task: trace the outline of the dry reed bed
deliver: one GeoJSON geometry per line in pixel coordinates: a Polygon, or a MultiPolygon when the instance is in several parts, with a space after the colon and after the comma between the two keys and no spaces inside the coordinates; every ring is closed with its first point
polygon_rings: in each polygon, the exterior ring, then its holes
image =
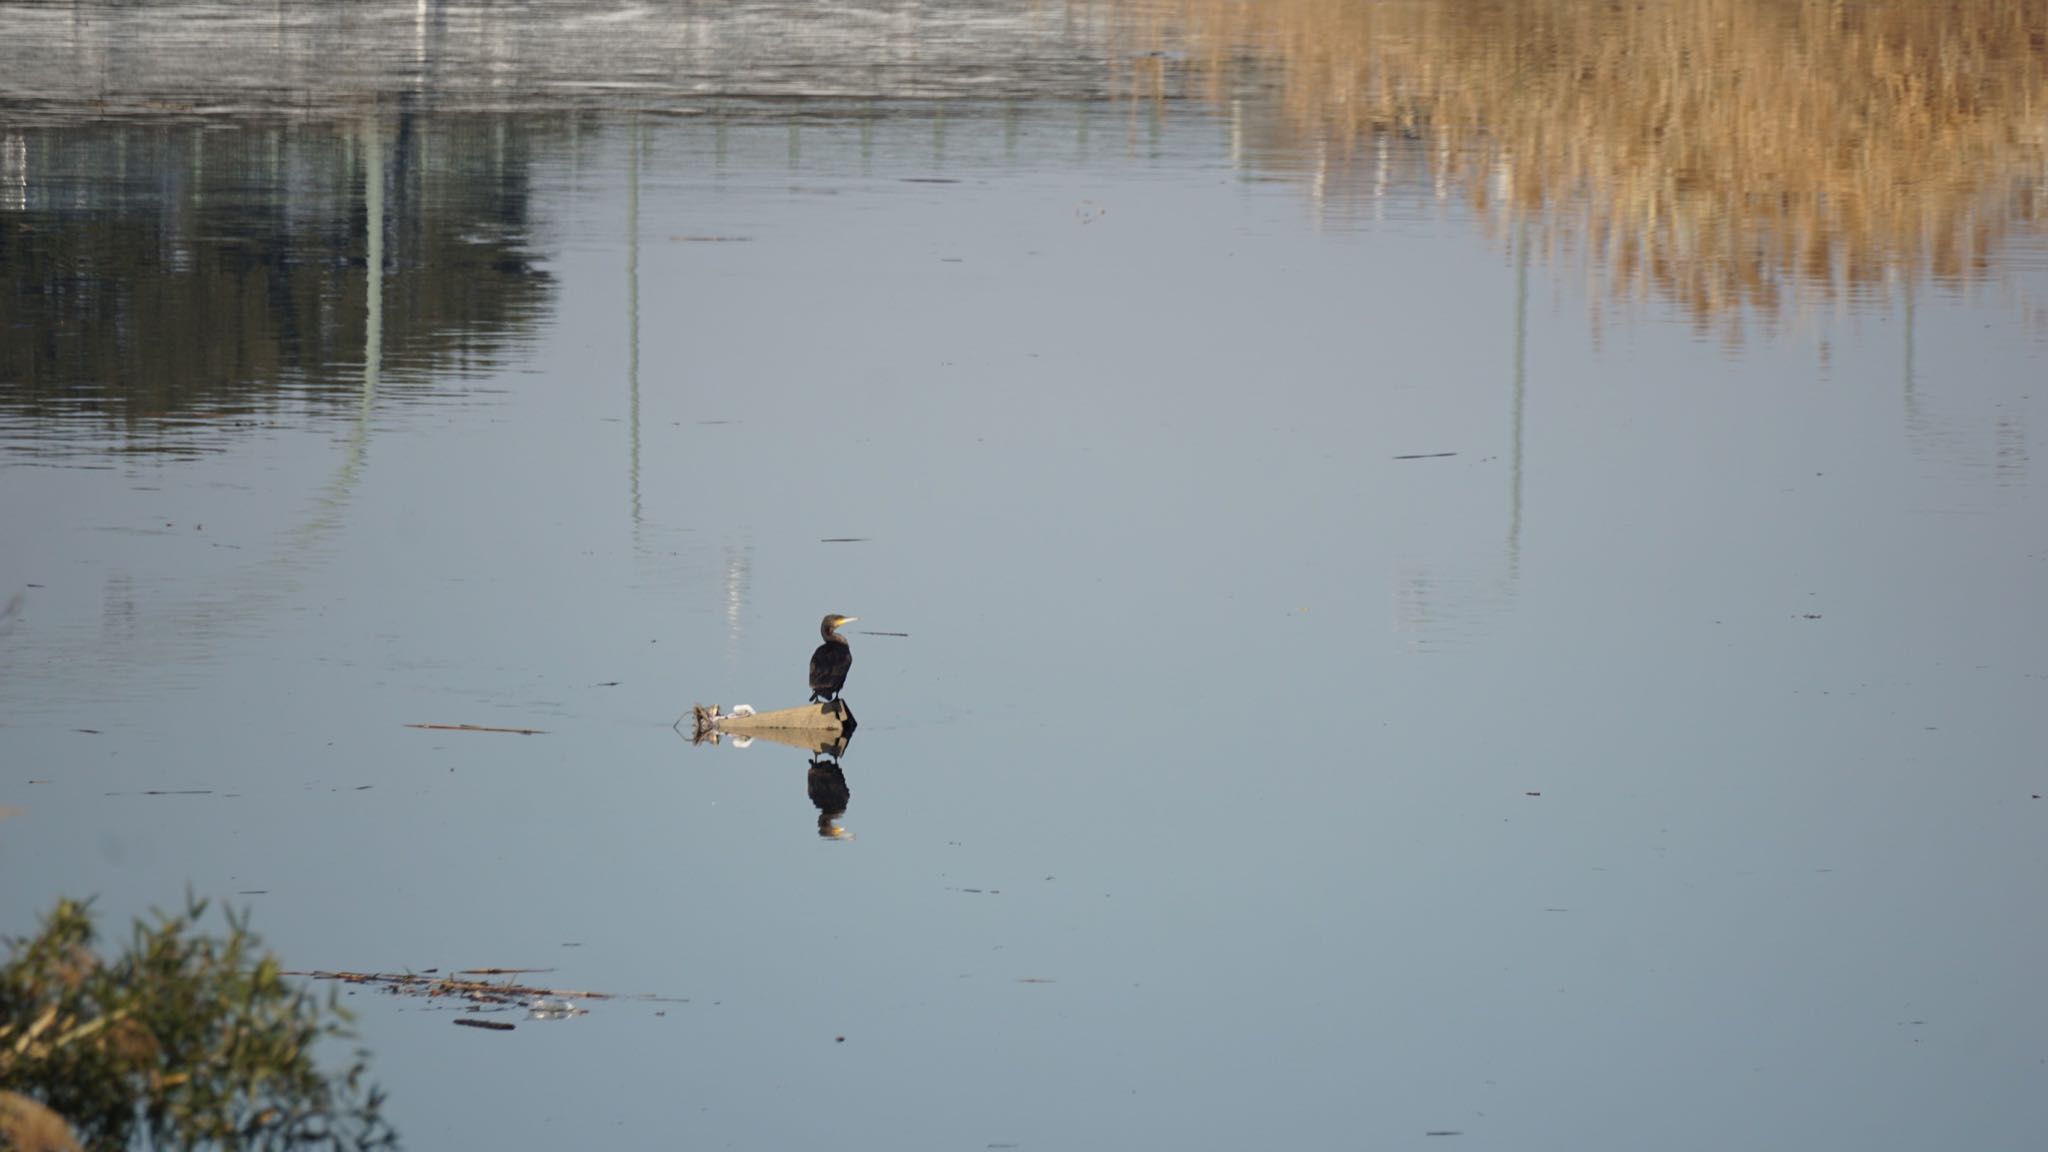
{"type": "MultiPolygon", "coordinates": [[[[1887,292],[1899,279],[1965,283],[1984,277],[1993,252],[2011,232],[2039,230],[2048,175],[2048,3],[1995,0],[1933,5],[1915,0],[1699,0],[1635,3],[1559,0],[1357,3],[1346,0],[1131,0],[1142,39],[1192,48],[1184,67],[1195,92],[1220,103],[1254,81],[1252,64],[1277,69],[1282,114],[1263,129],[1286,136],[1268,154],[1313,158],[1325,197],[1363,196],[1388,176],[1367,161],[1391,133],[1427,146],[1393,150],[1394,162],[1431,170],[1400,174],[1455,186],[1495,226],[1528,225],[1540,250],[1590,261],[1624,298],[1653,293],[1676,302],[1700,324],[1737,333],[1744,313],[1772,320],[1785,310],[1788,286],[1802,303],[1887,292]]],[[[1159,60],[1133,63],[1132,95],[1163,91],[1159,60]]]]}

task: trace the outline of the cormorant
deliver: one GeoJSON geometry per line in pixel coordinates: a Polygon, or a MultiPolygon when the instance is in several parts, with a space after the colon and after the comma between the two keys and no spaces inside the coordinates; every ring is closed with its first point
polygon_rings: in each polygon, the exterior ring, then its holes
{"type": "Polygon", "coordinates": [[[843,686],[852,662],[850,647],[847,641],[836,633],[837,628],[859,618],[829,613],[822,621],[821,632],[824,642],[814,652],[811,658],[809,671],[812,702],[836,700],[843,686]]]}

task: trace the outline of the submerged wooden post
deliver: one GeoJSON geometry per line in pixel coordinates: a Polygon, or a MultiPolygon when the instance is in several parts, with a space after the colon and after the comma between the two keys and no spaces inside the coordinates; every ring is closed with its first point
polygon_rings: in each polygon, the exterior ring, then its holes
{"type": "Polygon", "coordinates": [[[843,699],[764,712],[747,711],[736,714],[722,713],[719,705],[693,705],[694,740],[716,739],[721,733],[737,736],[795,736],[807,743],[820,739],[827,743],[852,731],[857,726],[853,714],[843,699]]]}

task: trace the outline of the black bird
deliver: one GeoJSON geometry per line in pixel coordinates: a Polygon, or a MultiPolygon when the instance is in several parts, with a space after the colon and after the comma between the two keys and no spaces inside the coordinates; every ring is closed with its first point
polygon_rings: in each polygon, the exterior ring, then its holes
{"type": "Polygon", "coordinates": [[[822,619],[821,632],[824,642],[814,652],[811,658],[809,672],[812,702],[836,700],[844,684],[852,662],[850,647],[846,639],[837,634],[836,629],[847,623],[855,621],[857,617],[829,614],[822,619]]]}

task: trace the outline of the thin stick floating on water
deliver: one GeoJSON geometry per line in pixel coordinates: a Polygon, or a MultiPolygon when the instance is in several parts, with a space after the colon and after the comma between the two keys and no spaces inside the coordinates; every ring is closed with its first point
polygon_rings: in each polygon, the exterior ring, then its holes
{"type": "Polygon", "coordinates": [[[907,638],[911,634],[903,632],[877,631],[857,630],[858,634],[876,636],[899,637],[907,638]]]}
{"type": "Polygon", "coordinates": [[[1433,453],[1398,455],[1392,458],[1396,460],[1407,460],[1437,458],[1457,456],[1457,452],[1440,452],[1433,453]]]}
{"type": "Polygon", "coordinates": [[[110,796],[137,795],[153,796],[176,795],[212,795],[214,790],[208,789],[150,789],[131,792],[109,792],[104,794],[110,796]]]}
{"type": "Polygon", "coordinates": [[[507,733],[525,735],[546,734],[544,730],[514,727],[498,727],[467,724],[407,723],[406,727],[419,729],[474,732],[507,733]]]}
{"type": "Polygon", "coordinates": [[[867,542],[872,538],[822,538],[819,542],[832,543],[867,542]]]}

